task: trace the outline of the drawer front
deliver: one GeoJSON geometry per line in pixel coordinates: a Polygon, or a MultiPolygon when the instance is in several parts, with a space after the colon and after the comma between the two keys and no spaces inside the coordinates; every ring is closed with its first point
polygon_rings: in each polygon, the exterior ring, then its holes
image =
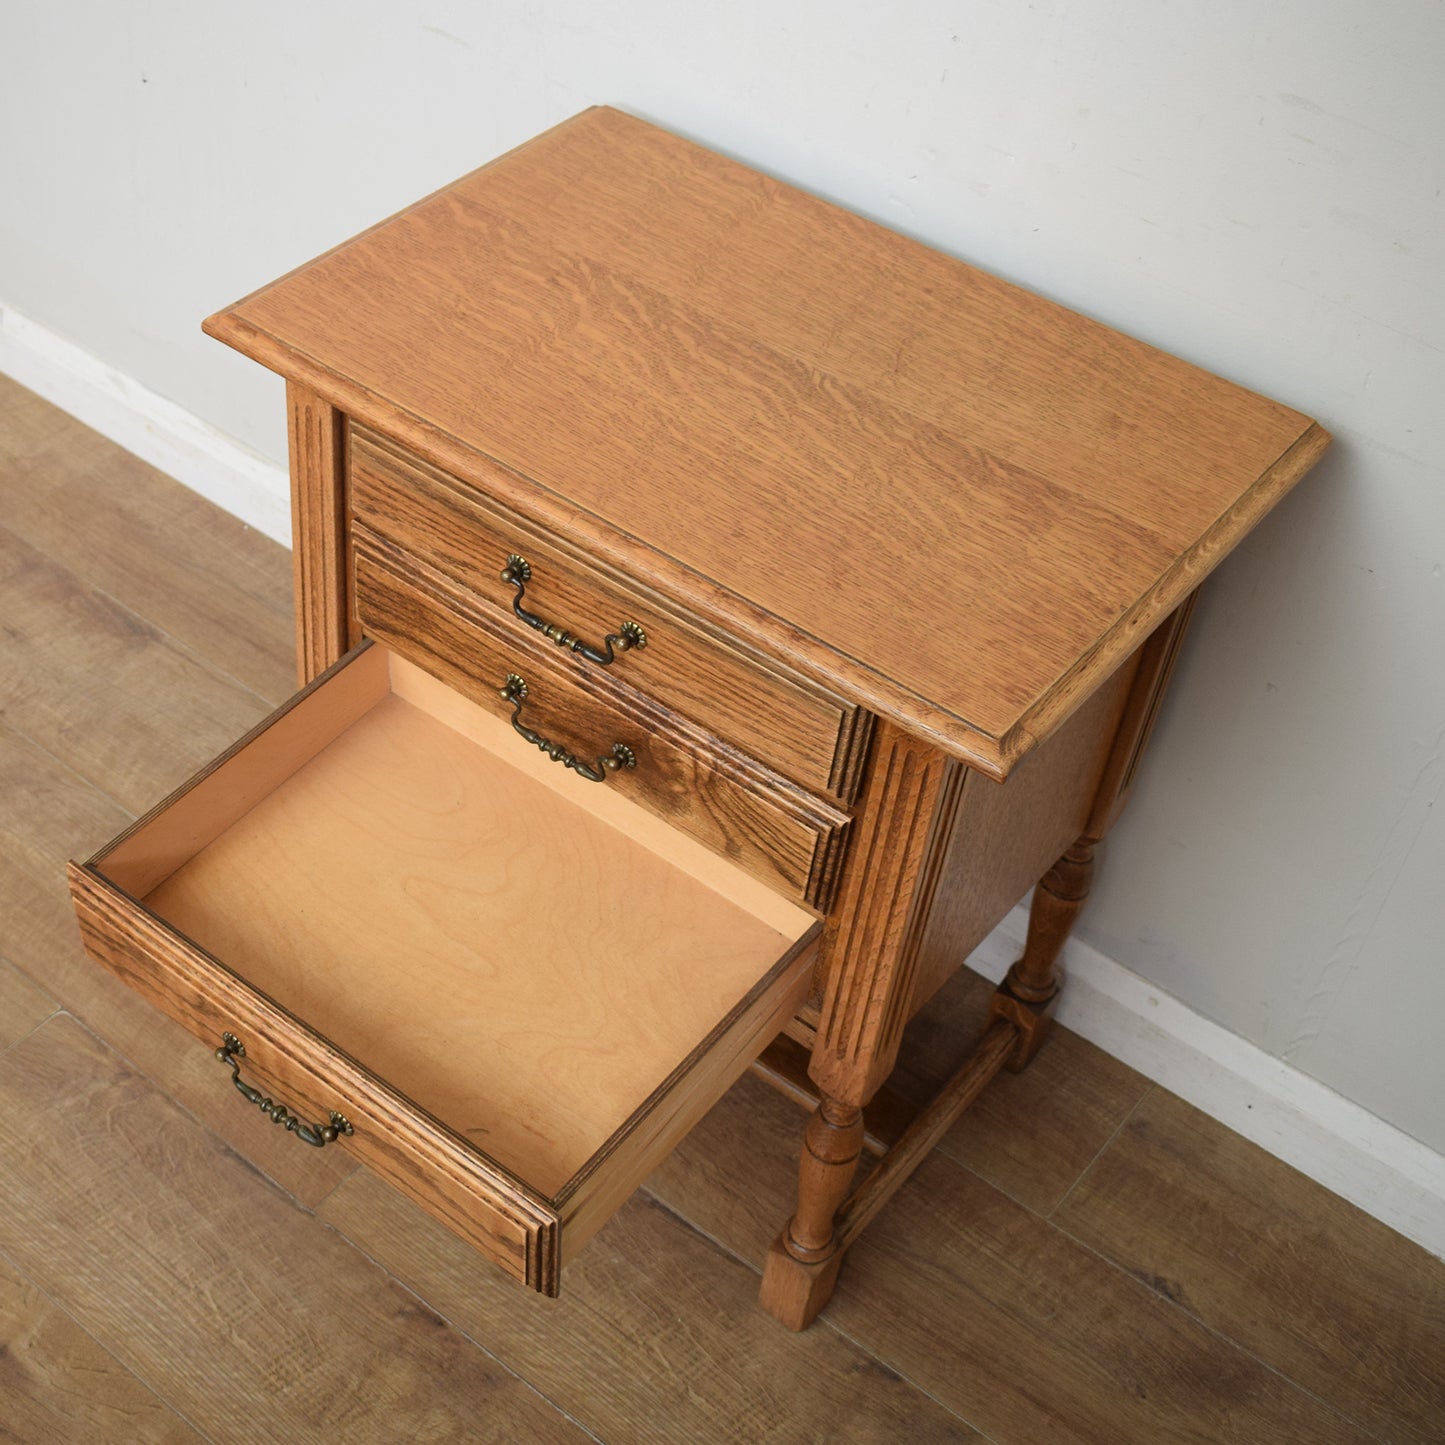
{"type": "Polygon", "coordinates": [[[609,772],[604,785],[578,777],[577,787],[607,786],[625,794],[792,899],[826,914],[840,869],[849,821],[845,812],[789,782],[621,682],[610,669],[570,666],[532,632],[507,627],[485,600],[359,523],[353,530],[353,561],[358,615],[365,632],[411,658],[452,687],[504,717],[513,714],[513,702],[499,695],[508,675],[521,675],[528,689],[517,722],[594,769],[618,742],[632,751],[636,765],[609,772]]]}
{"type": "Polygon", "coordinates": [[[646,645],[617,653],[610,666],[598,666],[759,759],[801,786],[851,803],[860,781],[871,715],[691,624],[654,594],[568,550],[563,540],[543,535],[488,498],[483,491],[425,463],[378,434],[353,423],[350,436],[349,495],[353,518],[474,591],[510,634],[542,636],[513,612],[518,590],[501,575],[513,553],[526,559],[531,573],[520,606],[566,635],[604,652],[604,639],[629,621],[642,627],[646,645]]]}
{"type": "MultiPolygon", "coordinates": [[[[552,1205],[246,983],[91,868],[70,865],[71,890],[87,952],[122,981],[210,1047],[217,1049],[228,1031],[245,1045],[240,1074],[310,1122],[324,1122],[334,1109],[354,1127],[343,1147],[516,1279],[546,1293],[556,1293],[560,1259],[558,1214],[552,1205]]],[[[228,1076],[217,1063],[217,1087],[225,1087],[228,1076]]]]}

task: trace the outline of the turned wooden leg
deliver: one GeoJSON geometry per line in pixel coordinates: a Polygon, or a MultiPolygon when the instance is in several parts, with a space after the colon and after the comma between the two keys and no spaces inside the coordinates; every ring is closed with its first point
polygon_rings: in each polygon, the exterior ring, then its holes
{"type": "Polygon", "coordinates": [[[861,1109],[824,1096],[808,1122],[800,1161],[797,1211],[771,1248],[766,1261],[760,1299],[761,1306],[791,1330],[806,1329],[830,1298],[844,1254],[835,1227],[835,1218],[853,1180],[864,1139],[864,1123],[861,1109]]]}
{"type": "Polygon", "coordinates": [[[1007,1018],[1019,1031],[1018,1041],[1005,1066],[1019,1072],[1031,1061],[1047,1035],[1054,1014],[1060,987],[1055,970],[1056,960],[1089,893],[1093,874],[1094,839],[1084,838],[1072,845],[1041,880],[1034,891],[1024,954],[1012,967],[992,999],[991,1016],[1007,1018]]]}

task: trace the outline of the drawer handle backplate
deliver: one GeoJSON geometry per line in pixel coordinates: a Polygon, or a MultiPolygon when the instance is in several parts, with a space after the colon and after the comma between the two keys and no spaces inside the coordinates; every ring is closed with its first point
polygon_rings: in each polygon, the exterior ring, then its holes
{"type": "Polygon", "coordinates": [[[620,742],[614,743],[609,753],[598,757],[594,765],[587,764],[555,742],[548,740],[521,722],[520,713],[528,694],[528,685],[520,675],[510,672],[498,694],[512,705],[511,725],[518,734],[565,767],[574,770],[582,777],[595,782],[606,782],[609,774],[621,768],[633,769],[637,764],[632,748],[620,742]]]}
{"type": "Polygon", "coordinates": [[[246,1100],[260,1108],[273,1122],[281,1125],[304,1142],[318,1148],[336,1140],[342,1134],[353,1135],[353,1127],[343,1114],[331,1110],[328,1125],[306,1123],[284,1106],[266,1096],[259,1090],[243,1081],[240,1077],[238,1059],[245,1056],[245,1047],[233,1033],[224,1032],[222,1046],[216,1050],[216,1057],[231,1068],[233,1085],[246,1100]]]}
{"type": "Polygon", "coordinates": [[[616,632],[605,637],[602,649],[589,645],[559,625],[546,620],[522,607],[526,586],[532,576],[531,564],[518,554],[510,554],[500,575],[502,581],[511,585],[517,590],[511,605],[516,616],[559,646],[602,666],[611,665],[618,654],[634,648],[640,649],[647,644],[645,630],[635,621],[623,621],[616,632]]]}

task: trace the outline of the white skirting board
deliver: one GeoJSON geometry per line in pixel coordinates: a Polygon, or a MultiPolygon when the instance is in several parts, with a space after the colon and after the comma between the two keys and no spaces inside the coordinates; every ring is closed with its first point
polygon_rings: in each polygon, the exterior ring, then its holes
{"type": "MultiPolygon", "coordinates": [[[[1058,1021],[1437,1255],[1445,1258],[1445,1158],[1364,1109],[1200,1015],[1079,940],[1069,940],[1062,960],[1067,978],[1058,1021]]],[[[72,344],[0,303],[0,370],[277,541],[290,543],[289,498],[285,471],[72,344]]],[[[1027,915],[1021,906],[974,952],[969,965],[997,982],[1021,949],[1027,915]]]]}
{"type": "Polygon", "coordinates": [[[285,468],[257,454],[194,415],[0,301],[0,371],[283,545],[290,545],[289,483],[285,468]]]}
{"type": "MultiPolygon", "coordinates": [[[[1205,1017],[1079,939],[1069,939],[1060,962],[1066,981],[1056,1018],[1062,1024],[1430,1251],[1445,1259],[1445,1157],[1384,1120],[1205,1017]]],[[[997,983],[1020,953],[1027,926],[1027,910],[1018,906],[969,959],[970,967],[997,983]]]]}

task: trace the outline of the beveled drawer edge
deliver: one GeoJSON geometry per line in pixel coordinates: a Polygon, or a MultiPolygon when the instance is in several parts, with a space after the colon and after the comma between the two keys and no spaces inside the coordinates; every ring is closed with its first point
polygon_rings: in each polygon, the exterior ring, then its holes
{"type": "Polygon", "coordinates": [[[849,806],[856,802],[860,792],[875,720],[874,714],[862,706],[849,704],[845,709],[840,720],[839,735],[834,751],[834,762],[828,785],[832,792],[849,806]]]}
{"type": "MultiPolygon", "coordinates": [[[[768,675],[772,680],[838,713],[839,722],[828,786],[847,805],[856,798],[871,733],[872,713],[759,648],[743,634],[725,629],[677,604],[652,584],[583,548],[563,532],[546,527],[462,475],[447,470],[368,423],[351,416],[346,429],[348,488],[352,447],[371,448],[397,463],[422,470],[433,483],[485,514],[494,529],[540,533],[579,575],[594,574],[612,589],[631,594],[678,629],[696,634],[712,645],[745,659],[749,666],[768,675]]],[[[481,458],[487,467],[522,481],[526,480],[492,458],[481,458]]]]}
{"type": "MultiPolygon", "coordinates": [[[[166,979],[181,983],[174,967],[162,963],[152,972],[125,966],[125,944],[152,961],[168,954],[185,964],[186,978],[209,1010],[225,1016],[245,1009],[251,1016],[238,1024],[264,1040],[294,1068],[317,1077],[317,1066],[288,1054],[279,1040],[292,1033],[315,1042],[329,1072],[334,1070],[338,1089],[363,1102],[369,1114],[389,1129],[384,1142],[390,1150],[411,1156],[424,1174],[442,1174],[455,1186],[474,1196],[479,1186],[486,1191],[485,1205],[519,1229],[526,1243],[522,1282],[544,1294],[557,1295],[560,1275],[559,1214],[553,1203],[419,1105],[401,1095],[346,1052],[103,875],[91,864],[70,863],[66,870],[88,953],[99,958],[92,941],[104,944],[100,961],[125,983],[153,1003],[157,995],[176,996],[178,1008],[185,1003],[180,992],[162,987],[166,979]],[[423,1157],[405,1134],[418,1135],[428,1151],[423,1157]]],[[[448,1212],[443,1221],[498,1264],[497,1253],[479,1235],[475,1210],[448,1212]]],[[[378,1167],[377,1158],[387,1159],[387,1150],[362,1149],[367,1166],[410,1194],[410,1175],[399,1168],[378,1167]]],[[[432,1214],[440,1212],[417,1199],[432,1214]]]]}

